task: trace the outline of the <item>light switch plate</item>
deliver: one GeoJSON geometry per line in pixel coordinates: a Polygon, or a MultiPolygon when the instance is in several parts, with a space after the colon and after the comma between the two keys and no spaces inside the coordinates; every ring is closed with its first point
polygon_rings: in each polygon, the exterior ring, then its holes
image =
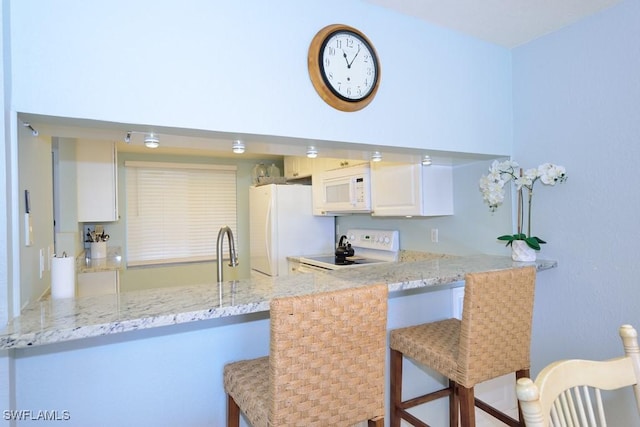
{"type": "Polygon", "coordinates": [[[32,221],[30,213],[25,213],[24,220],[24,224],[25,246],[31,246],[33,243],[33,228],[32,221]]]}
{"type": "Polygon", "coordinates": [[[44,249],[40,249],[39,252],[39,278],[42,279],[43,277],[43,272],[45,268],[44,253],[44,249]]]}

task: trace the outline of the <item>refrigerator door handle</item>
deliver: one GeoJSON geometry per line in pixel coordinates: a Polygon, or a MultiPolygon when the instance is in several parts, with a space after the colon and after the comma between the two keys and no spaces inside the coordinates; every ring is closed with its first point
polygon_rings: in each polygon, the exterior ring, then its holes
{"type": "Polygon", "coordinates": [[[265,244],[266,254],[268,264],[271,265],[272,263],[270,249],[271,244],[272,240],[272,233],[271,220],[272,215],[273,201],[271,200],[268,205],[266,214],[265,219],[265,224],[266,236],[264,244],[265,244]]]}

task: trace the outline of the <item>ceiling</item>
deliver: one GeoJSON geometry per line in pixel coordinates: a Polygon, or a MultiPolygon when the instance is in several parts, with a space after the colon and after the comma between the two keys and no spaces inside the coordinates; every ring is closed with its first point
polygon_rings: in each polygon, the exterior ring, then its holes
{"type": "MultiPolygon", "coordinates": [[[[241,157],[245,159],[279,159],[283,156],[306,156],[307,146],[315,146],[323,157],[368,160],[374,151],[381,151],[385,160],[407,162],[420,162],[425,150],[400,147],[381,146],[333,141],[316,140],[275,136],[219,132],[189,129],[139,125],[47,116],[24,113],[19,113],[18,118],[23,127],[31,129],[43,137],[73,138],[87,141],[98,140],[116,141],[118,152],[139,152],[174,155],[221,157],[238,157],[231,150],[233,141],[240,140],[246,145],[246,151],[241,157]],[[150,149],[144,146],[145,135],[152,132],[160,139],[160,148],[150,149]],[[126,142],[128,132],[131,138],[126,142]]],[[[493,158],[489,155],[428,150],[434,164],[460,164],[493,158]]]]}
{"type": "Polygon", "coordinates": [[[447,28],[508,48],[512,48],[552,32],[620,2],[621,0],[364,0],[369,3],[381,6],[447,28]]]}

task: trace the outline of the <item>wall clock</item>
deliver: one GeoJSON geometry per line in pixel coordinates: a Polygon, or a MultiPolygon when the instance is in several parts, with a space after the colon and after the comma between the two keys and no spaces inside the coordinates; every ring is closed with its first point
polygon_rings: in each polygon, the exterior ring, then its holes
{"type": "Polygon", "coordinates": [[[350,26],[335,23],[324,28],[315,35],[310,45],[308,55],[308,68],[311,81],[316,91],[325,102],[339,110],[349,112],[357,111],[367,106],[374,98],[380,84],[380,64],[375,50],[372,44],[362,32],[350,26]]]}

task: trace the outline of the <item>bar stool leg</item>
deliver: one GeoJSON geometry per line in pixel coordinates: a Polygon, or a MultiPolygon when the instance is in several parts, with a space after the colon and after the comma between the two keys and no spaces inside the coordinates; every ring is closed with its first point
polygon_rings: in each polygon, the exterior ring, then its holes
{"type": "Polygon", "coordinates": [[[474,389],[473,387],[469,388],[464,387],[458,384],[457,388],[459,396],[460,407],[461,427],[475,427],[475,404],[474,389]]]}
{"type": "Polygon", "coordinates": [[[227,414],[227,427],[239,427],[240,409],[234,399],[229,395],[227,395],[227,399],[228,403],[227,408],[228,413],[227,414]]]}
{"type": "Polygon", "coordinates": [[[449,400],[449,413],[450,427],[458,427],[459,418],[459,402],[457,384],[453,380],[449,379],[449,387],[450,391],[449,400]]]}
{"type": "Polygon", "coordinates": [[[390,427],[400,427],[401,419],[399,412],[399,408],[401,405],[402,376],[403,368],[403,354],[391,348],[390,353],[390,427]]]}

